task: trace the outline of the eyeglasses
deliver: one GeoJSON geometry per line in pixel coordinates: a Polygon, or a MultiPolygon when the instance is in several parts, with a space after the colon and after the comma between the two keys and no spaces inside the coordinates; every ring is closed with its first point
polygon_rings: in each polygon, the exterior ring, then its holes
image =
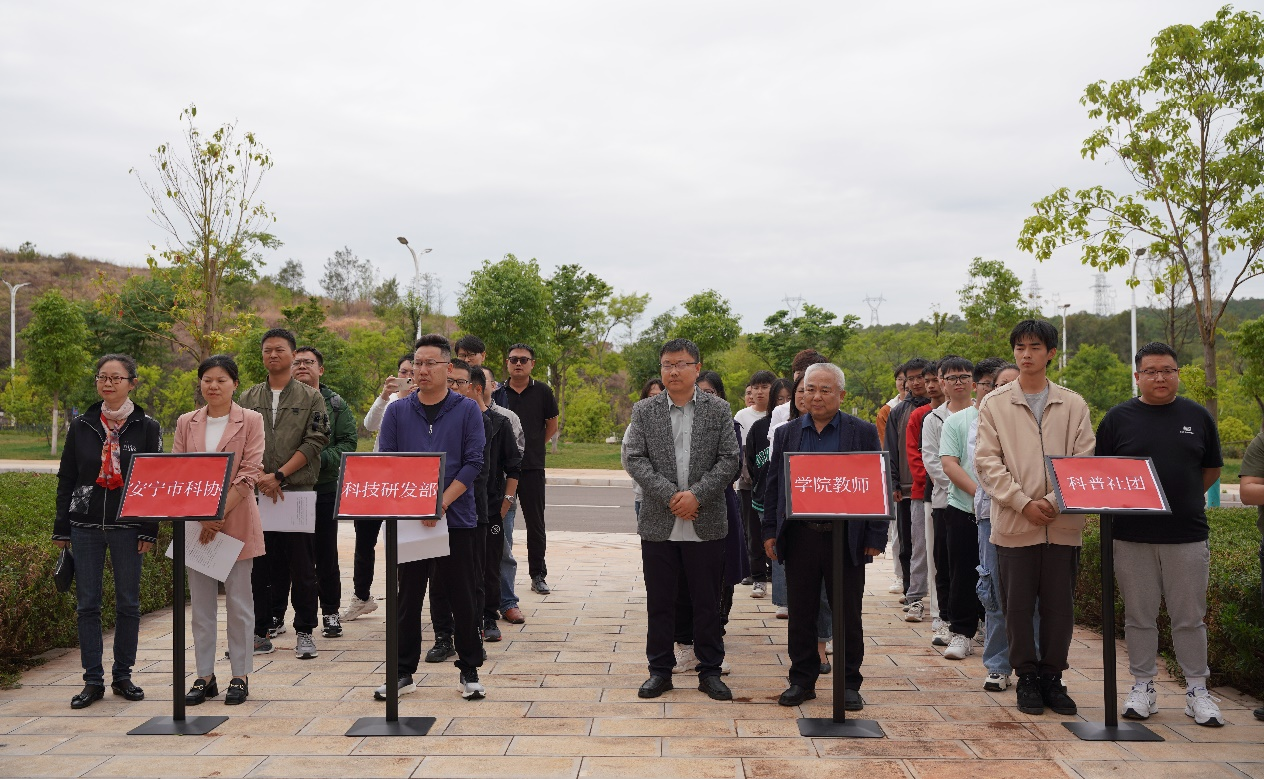
{"type": "Polygon", "coordinates": [[[422,361],[415,361],[414,363],[415,367],[420,366],[426,369],[430,369],[440,365],[449,364],[450,361],[426,360],[422,361]]]}
{"type": "Polygon", "coordinates": [[[469,380],[450,378],[446,380],[449,386],[460,388],[472,384],[469,380]]]}
{"type": "Polygon", "coordinates": [[[507,357],[507,363],[519,365],[524,365],[532,361],[533,358],[520,356],[507,357]]]}
{"type": "Polygon", "coordinates": [[[292,364],[293,366],[306,367],[310,367],[315,366],[318,364],[316,360],[308,359],[295,359],[292,364]]]}
{"type": "Polygon", "coordinates": [[[968,382],[971,378],[971,374],[956,374],[954,375],[946,375],[940,377],[940,381],[942,381],[955,384],[968,382]]]}
{"type": "Polygon", "coordinates": [[[681,361],[674,363],[661,363],[660,366],[663,371],[667,372],[684,370],[688,367],[698,365],[697,361],[692,362],[681,361]]]}
{"type": "Polygon", "coordinates": [[[112,384],[123,383],[131,380],[136,377],[126,376],[110,376],[99,374],[94,377],[96,382],[102,384],[112,384]]]}
{"type": "Polygon", "coordinates": [[[1175,377],[1179,374],[1179,370],[1170,368],[1157,370],[1153,369],[1142,370],[1138,372],[1149,379],[1162,378],[1167,379],[1175,377]]]}

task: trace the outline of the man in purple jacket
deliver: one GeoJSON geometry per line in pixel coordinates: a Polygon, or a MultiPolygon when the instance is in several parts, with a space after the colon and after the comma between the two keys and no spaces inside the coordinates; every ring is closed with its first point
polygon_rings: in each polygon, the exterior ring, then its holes
{"type": "MultiPolygon", "coordinates": [[[[478,531],[475,497],[471,489],[482,468],[485,436],[481,411],[474,401],[448,389],[447,379],[451,369],[451,346],[444,336],[431,334],[417,340],[414,355],[414,381],[418,391],[387,407],[379,436],[379,450],[385,452],[446,452],[442,505],[448,529],[450,552],[449,556],[410,562],[399,565],[399,664],[398,693],[403,694],[415,690],[413,677],[421,656],[421,612],[427,581],[432,573],[445,582],[454,620],[454,639],[458,658],[454,663],[460,670],[459,689],[465,699],[484,699],[486,692],[477,675],[484,657],[478,626],[483,604],[476,603],[475,539],[478,531]]],[[[376,690],[375,699],[386,700],[386,683],[376,690]]],[[[421,520],[432,528],[439,520],[421,520]]]]}

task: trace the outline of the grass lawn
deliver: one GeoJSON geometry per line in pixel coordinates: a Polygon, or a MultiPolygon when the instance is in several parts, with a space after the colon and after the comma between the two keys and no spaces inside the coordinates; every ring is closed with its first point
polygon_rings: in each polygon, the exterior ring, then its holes
{"type": "Polygon", "coordinates": [[[0,435],[0,459],[23,459],[32,460],[36,459],[55,460],[59,459],[62,442],[59,437],[59,455],[50,454],[49,442],[44,434],[8,431],[2,431],[0,435]]]}
{"type": "Polygon", "coordinates": [[[555,455],[550,446],[546,446],[546,468],[622,470],[619,444],[593,443],[574,443],[564,442],[559,445],[558,451],[555,455]]]}

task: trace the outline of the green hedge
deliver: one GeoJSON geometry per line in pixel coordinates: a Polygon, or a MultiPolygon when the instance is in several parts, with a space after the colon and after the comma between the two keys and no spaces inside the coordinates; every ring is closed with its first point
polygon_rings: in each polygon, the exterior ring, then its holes
{"type": "MultiPolygon", "coordinates": [[[[1263,685],[1262,578],[1258,552],[1262,538],[1256,526],[1256,509],[1209,509],[1211,553],[1211,566],[1207,614],[1209,657],[1213,686],[1227,685],[1261,699],[1263,685]]],[[[1091,516],[1087,522],[1076,593],[1076,622],[1102,633],[1100,542],[1098,517],[1091,516]]],[[[1162,608],[1159,620],[1160,650],[1170,672],[1178,679],[1182,676],[1174,655],[1168,616],[1162,608]]],[[[1124,607],[1117,587],[1115,633],[1118,639],[1124,636],[1124,607]]]]}
{"type": "MultiPolygon", "coordinates": [[[[54,516],[57,478],[54,474],[4,473],[0,475],[0,538],[4,539],[5,553],[0,556],[0,659],[14,659],[28,657],[56,647],[77,646],[75,600],[72,593],[59,594],[53,584],[53,569],[59,550],[50,541],[54,516]]],[[[163,554],[171,540],[170,524],[164,524],[158,543],[142,565],[141,608],[143,613],[171,605],[171,564],[163,554]]],[[[102,624],[104,629],[112,628],[115,620],[112,568],[107,562],[103,584],[102,624]]]]}

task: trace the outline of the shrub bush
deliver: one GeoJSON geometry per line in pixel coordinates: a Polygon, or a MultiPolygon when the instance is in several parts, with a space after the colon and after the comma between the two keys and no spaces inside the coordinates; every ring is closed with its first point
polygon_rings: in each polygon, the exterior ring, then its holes
{"type": "MultiPolygon", "coordinates": [[[[76,610],[73,593],[57,593],[53,581],[53,569],[59,550],[50,541],[55,509],[57,476],[48,474],[0,473],[0,537],[6,541],[5,555],[0,555],[0,658],[15,658],[34,655],[55,647],[77,646],[76,610]]],[[[171,564],[164,555],[171,538],[170,522],[161,526],[159,542],[143,562],[141,586],[141,610],[145,613],[171,604],[171,564]]],[[[105,630],[111,628],[115,620],[112,566],[107,562],[103,583],[102,623],[105,630]]]]}
{"type": "Polygon", "coordinates": [[[565,434],[566,440],[579,443],[600,443],[613,433],[616,426],[611,399],[598,389],[586,386],[572,391],[569,395],[566,409],[565,434]]]}
{"type": "MultiPolygon", "coordinates": [[[[1207,613],[1209,665],[1212,672],[1210,686],[1228,685],[1258,698],[1262,697],[1263,677],[1262,604],[1262,578],[1258,554],[1260,535],[1256,527],[1256,509],[1208,509],[1210,527],[1211,565],[1207,613]]],[[[1100,541],[1098,516],[1091,516],[1087,522],[1076,591],[1075,613],[1078,624],[1102,632],[1100,541]]],[[[1170,623],[1163,607],[1159,619],[1160,651],[1171,673],[1177,678],[1182,678],[1173,650],[1170,623]]],[[[1124,606],[1117,587],[1115,636],[1124,637],[1124,606]]]]}

